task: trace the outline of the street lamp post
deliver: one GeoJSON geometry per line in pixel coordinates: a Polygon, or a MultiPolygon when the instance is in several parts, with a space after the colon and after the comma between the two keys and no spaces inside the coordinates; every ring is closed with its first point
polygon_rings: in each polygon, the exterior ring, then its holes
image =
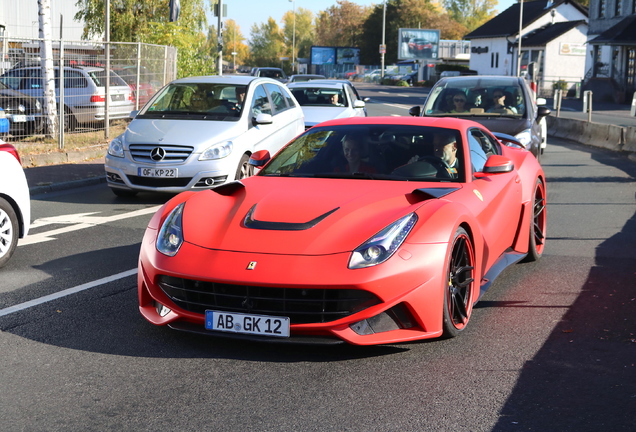
{"type": "Polygon", "coordinates": [[[519,0],[520,11],[519,14],[519,27],[517,57],[517,76],[518,78],[521,74],[521,55],[522,35],[522,31],[523,25],[522,27],[523,7],[523,0],[519,0]]]}
{"type": "Polygon", "coordinates": [[[385,78],[384,77],[385,71],[385,57],[386,45],[385,41],[386,25],[386,0],[384,0],[383,5],[383,13],[382,34],[381,57],[381,79],[385,78]]]}
{"type": "Polygon", "coordinates": [[[292,74],[294,73],[295,61],[295,35],[296,21],[295,4],[295,0],[288,0],[293,3],[293,24],[292,45],[292,74]]]}

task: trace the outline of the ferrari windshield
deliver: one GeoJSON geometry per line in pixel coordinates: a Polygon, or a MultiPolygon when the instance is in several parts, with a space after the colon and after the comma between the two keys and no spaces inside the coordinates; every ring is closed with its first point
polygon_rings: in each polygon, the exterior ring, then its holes
{"type": "Polygon", "coordinates": [[[488,116],[499,116],[520,117],[524,115],[526,103],[524,93],[516,78],[504,77],[466,77],[449,79],[444,85],[437,85],[431,92],[424,107],[424,116],[451,116],[455,117],[488,116]]]}
{"type": "Polygon", "coordinates": [[[182,118],[187,115],[199,119],[214,120],[235,121],[239,119],[242,109],[242,104],[247,86],[241,85],[208,83],[173,83],[163,88],[156,98],[139,113],[138,117],[155,118],[182,118]]]}
{"type": "Polygon", "coordinates": [[[458,182],[464,179],[461,135],[458,130],[432,127],[403,125],[366,124],[312,128],[291,142],[272,159],[259,174],[267,176],[289,176],[351,178],[458,182]]]}

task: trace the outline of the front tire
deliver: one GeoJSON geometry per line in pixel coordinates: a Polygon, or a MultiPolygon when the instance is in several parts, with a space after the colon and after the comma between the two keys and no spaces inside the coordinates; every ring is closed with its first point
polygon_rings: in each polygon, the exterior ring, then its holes
{"type": "Polygon", "coordinates": [[[475,291],[475,281],[474,272],[475,258],[474,249],[470,238],[466,230],[460,227],[456,232],[452,241],[444,285],[443,326],[443,337],[448,338],[455,337],[466,328],[472,314],[472,308],[475,291]]]}
{"type": "Polygon", "coordinates": [[[538,260],[542,255],[544,250],[547,221],[546,212],[546,190],[542,180],[538,178],[535,184],[534,196],[533,200],[532,219],[530,222],[528,254],[522,262],[533,262],[538,260]]]}
{"type": "Polygon", "coordinates": [[[240,180],[252,176],[254,173],[254,167],[251,165],[249,163],[250,156],[248,154],[244,154],[241,159],[236,172],[235,179],[240,180]]]}
{"type": "Polygon", "coordinates": [[[0,267],[3,267],[8,261],[14,252],[17,245],[19,232],[18,219],[13,207],[4,199],[0,197],[0,267]]]}

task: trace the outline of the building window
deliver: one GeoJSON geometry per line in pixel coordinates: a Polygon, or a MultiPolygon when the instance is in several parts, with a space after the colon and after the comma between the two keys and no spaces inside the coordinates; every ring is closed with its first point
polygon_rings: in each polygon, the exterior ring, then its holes
{"type": "Polygon", "coordinates": [[[607,0],[599,0],[599,4],[598,15],[599,18],[603,18],[605,17],[606,1],[607,0]]]}
{"type": "Polygon", "coordinates": [[[632,12],[630,13],[635,14],[636,14],[636,0],[633,0],[632,3],[632,12]]]}
{"type": "Polygon", "coordinates": [[[615,12],[614,16],[621,16],[622,14],[622,0],[615,0],[615,12]]]}

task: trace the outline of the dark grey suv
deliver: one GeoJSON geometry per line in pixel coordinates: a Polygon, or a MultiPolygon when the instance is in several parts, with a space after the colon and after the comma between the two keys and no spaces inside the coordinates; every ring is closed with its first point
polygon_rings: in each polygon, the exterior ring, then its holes
{"type": "Polygon", "coordinates": [[[550,114],[550,110],[544,106],[546,102],[544,98],[535,98],[525,78],[505,76],[459,76],[440,79],[431,90],[422,110],[418,105],[408,111],[413,116],[436,117],[459,117],[474,120],[490,130],[515,136],[521,143],[539,159],[545,145],[546,132],[545,117],[550,114]]]}

